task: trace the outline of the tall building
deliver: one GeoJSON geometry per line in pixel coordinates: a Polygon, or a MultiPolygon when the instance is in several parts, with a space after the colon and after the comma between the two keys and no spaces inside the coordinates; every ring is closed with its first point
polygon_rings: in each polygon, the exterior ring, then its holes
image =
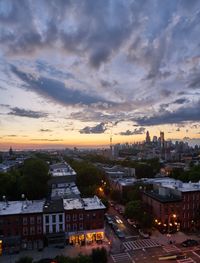
{"type": "Polygon", "coordinates": [[[153,143],[157,143],[158,139],[157,140],[157,136],[153,136],[153,143]]]}
{"type": "Polygon", "coordinates": [[[146,143],[150,143],[151,141],[149,133],[149,131],[147,131],[146,134],[146,143]]]}
{"type": "Polygon", "coordinates": [[[160,140],[161,148],[164,148],[164,140],[165,142],[164,137],[164,132],[160,132],[160,140]]]}

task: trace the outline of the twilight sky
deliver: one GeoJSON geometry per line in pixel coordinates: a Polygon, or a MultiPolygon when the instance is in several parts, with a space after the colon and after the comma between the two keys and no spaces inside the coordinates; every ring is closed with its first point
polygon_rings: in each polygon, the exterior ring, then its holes
{"type": "Polygon", "coordinates": [[[108,145],[111,132],[113,136],[113,143],[141,141],[145,138],[145,131],[150,130],[150,136],[158,135],[161,130],[165,132],[165,138],[179,138],[187,137],[197,141],[200,137],[200,0],[100,0],[17,0],[0,0],[0,149],[6,149],[11,145],[16,148],[71,146],[108,145]]]}

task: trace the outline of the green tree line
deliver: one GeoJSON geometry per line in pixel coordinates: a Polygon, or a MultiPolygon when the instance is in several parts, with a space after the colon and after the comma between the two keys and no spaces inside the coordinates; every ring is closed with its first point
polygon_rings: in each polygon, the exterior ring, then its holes
{"type": "Polygon", "coordinates": [[[48,165],[42,160],[37,158],[33,158],[25,161],[23,167],[19,169],[14,169],[6,173],[0,173],[0,200],[4,195],[9,200],[16,200],[20,199],[23,193],[29,199],[39,199],[45,197],[47,194],[48,188],[47,183],[49,179],[48,169],[48,165]]]}

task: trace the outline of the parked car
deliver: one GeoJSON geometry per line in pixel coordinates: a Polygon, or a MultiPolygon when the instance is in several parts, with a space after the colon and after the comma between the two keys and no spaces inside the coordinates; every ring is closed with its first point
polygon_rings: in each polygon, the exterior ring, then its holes
{"type": "Polygon", "coordinates": [[[184,241],[180,244],[184,247],[197,246],[198,245],[198,241],[196,240],[190,239],[188,239],[184,241]]]}
{"type": "Polygon", "coordinates": [[[123,232],[119,229],[118,228],[115,232],[118,237],[120,238],[124,238],[125,236],[124,232],[123,232]]]}
{"type": "Polygon", "coordinates": [[[105,216],[105,218],[108,224],[112,224],[113,222],[113,221],[110,215],[106,213],[105,216]]]}

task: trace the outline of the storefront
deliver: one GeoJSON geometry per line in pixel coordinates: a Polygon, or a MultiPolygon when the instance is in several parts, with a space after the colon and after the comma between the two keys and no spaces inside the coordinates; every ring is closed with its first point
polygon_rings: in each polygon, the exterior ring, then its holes
{"type": "Polygon", "coordinates": [[[104,238],[104,230],[93,231],[91,230],[92,231],[78,232],[72,232],[67,234],[66,237],[66,241],[71,245],[78,245],[91,244],[95,242],[102,242],[104,238]]]}
{"type": "Polygon", "coordinates": [[[81,233],[77,234],[73,234],[69,236],[69,244],[74,245],[78,245],[76,244],[83,245],[84,245],[85,241],[85,237],[84,233],[81,233]]]}
{"type": "Polygon", "coordinates": [[[98,232],[98,230],[96,231],[87,231],[86,235],[85,233],[86,243],[89,244],[95,242],[102,242],[104,238],[104,231],[100,230],[98,232]]]}

